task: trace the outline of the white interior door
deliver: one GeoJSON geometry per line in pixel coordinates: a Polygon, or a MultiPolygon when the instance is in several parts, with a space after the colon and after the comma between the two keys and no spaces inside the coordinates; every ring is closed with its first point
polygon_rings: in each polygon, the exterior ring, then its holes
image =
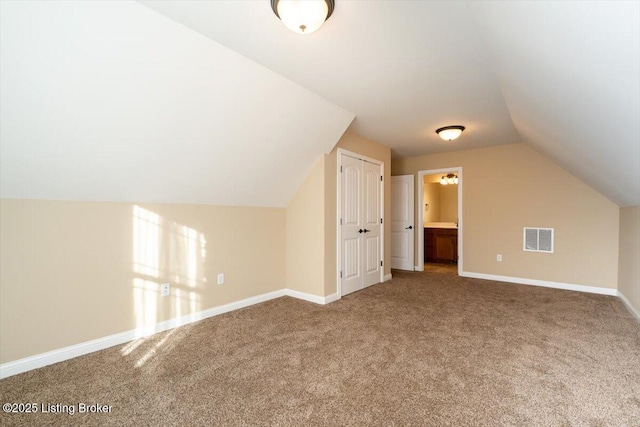
{"type": "Polygon", "coordinates": [[[381,176],[381,166],[343,154],[341,154],[341,204],[340,208],[341,220],[341,295],[346,295],[381,281],[381,218],[381,194],[382,189],[381,176]]]}
{"type": "Polygon", "coordinates": [[[382,216],[380,210],[381,171],[379,166],[362,160],[363,180],[363,195],[362,199],[363,207],[363,263],[364,269],[363,288],[380,282],[381,272],[381,250],[380,225],[382,216]]]}
{"type": "Polygon", "coordinates": [[[415,231],[414,216],[414,175],[405,175],[401,176],[391,176],[391,268],[395,269],[410,270],[414,270],[414,235],[415,231]]]}
{"type": "Polygon", "coordinates": [[[361,161],[348,156],[343,155],[341,159],[341,218],[342,222],[341,237],[342,265],[341,263],[342,285],[341,294],[345,295],[362,289],[363,277],[361,238],[363,233],[361,200],[362,196],[362,168],[361,161]]]}

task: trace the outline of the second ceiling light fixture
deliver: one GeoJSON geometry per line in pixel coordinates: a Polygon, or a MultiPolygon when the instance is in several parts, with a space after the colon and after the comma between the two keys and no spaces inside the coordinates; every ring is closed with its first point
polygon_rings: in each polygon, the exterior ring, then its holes
{"type": "Polygon", "coordinates": [[[437,129],[436,132],[443,140],[450,141],[457,139],[465,129],[465,127],[460,125],[456,125],[452,126],[447,126],[437,129]]]}

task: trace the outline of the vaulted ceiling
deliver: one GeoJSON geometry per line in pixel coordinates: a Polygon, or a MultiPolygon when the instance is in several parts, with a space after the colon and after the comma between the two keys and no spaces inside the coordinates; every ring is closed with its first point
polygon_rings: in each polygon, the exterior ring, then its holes
{"type": "Polygon", "coordinates": [[[2,3],[1,182],[2,197],[156,201],[275,206],[285,206],[319,154],[330,150],[350,123],[355,132],[391,147],[394,156],[409,156],[519,142],[527,142],[621,206],[640,204],[640,2],[364,1],[337,0],[334,14],[318,32],[303,37],[288,31],[274,15],[268,1],[215,1],[162,1],[87,3],[46,2],[2,3]],[[460,123],[468,128],[456,143],[446,143],[435,136],[436,127],[460,123]]]}
{"type": "Polygon", "coordinates": [[[332,149],[353,119],[353,114],[268,69],[135,2],[111,2],[3,2],[1,6],[0,121],[0,187],[3,198],[189,203],[285,207],[319,155],[332,149]]]}

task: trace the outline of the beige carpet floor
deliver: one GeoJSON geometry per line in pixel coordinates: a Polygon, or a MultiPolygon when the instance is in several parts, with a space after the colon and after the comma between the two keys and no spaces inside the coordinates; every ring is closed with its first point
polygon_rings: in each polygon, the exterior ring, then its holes
{"type": "Polygon", "coordinates": [[[394,271],[394,280],[351,295],[325,307],[285,297],[149,337],[0,381],[0,401],[76,405],[80,403],[112,405],[111,414],[0,414],[2,426],[17,425],[315,425],[552,426],[640,426],[640,325],[617,298],[597,295],[461,278],[449,273],[435,272],[413,273],[394,271]]]}

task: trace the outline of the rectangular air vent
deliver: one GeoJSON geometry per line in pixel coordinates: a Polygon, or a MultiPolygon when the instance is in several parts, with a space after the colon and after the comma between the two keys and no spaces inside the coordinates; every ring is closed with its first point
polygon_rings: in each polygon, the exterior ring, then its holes
{"type": "Polygon", "coordinates": [[[553,253],[554,239],[554,229],[550,228],[536,228],[524,227],[523,247],[524,251],[531,251],[538,252],[553,253]]]}

